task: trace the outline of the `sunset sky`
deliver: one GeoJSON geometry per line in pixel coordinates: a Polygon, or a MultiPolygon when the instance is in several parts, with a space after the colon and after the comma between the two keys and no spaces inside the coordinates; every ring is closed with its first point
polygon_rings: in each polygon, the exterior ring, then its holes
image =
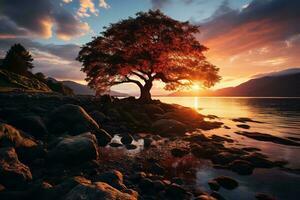
{"type": "MultiPolygon", "coordinates": [[[[206,53],[208,60],[219,67],[222,80],[215,88],[233,86],[245,81],[258,74],[281,70],[300,66],[300,0],[294,0],[171,0],[0,0],[0,57],[4,57],[6,52],[13,43],[21,43],[31,52],[34,58],[34,72],[42,72],[47,75],[62,80],[73,80],[84,84],[85,75],[80,71],[81,65],[75,59],[82,44],[91,41],[91,37],[98,35],[103,29],[103,27],[129,16],[134,16],[136,12],[152,9],[160,9],[169,16],[180,21],[188,21],[201,26],[201,34],[196,37],[211,50],[206,53]]],[[[127,92],[135,93],[135,86],[118,86],[117,90],[123,90],[125,87],[127,92]]],[[[153,89],[154,94],[162,94],[162,84],[157,83],[153,89]]]]}

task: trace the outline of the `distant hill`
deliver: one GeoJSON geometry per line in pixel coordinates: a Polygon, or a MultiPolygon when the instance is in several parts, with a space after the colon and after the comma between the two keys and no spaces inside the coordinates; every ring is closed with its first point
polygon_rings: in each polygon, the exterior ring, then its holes
{"type": "Polygon", "coordinates": [[[278,74],[270,76],[265,76],[260,78],[252,79],[235,87],[231,87],[222,89],[216,91],[211,94],[213,96],[242,96],[265,97],[300,97],[300,73],[290,73],[286,74],[278,74]]]}
{"type": "Polygon", "coordinates": [[[52,92],[52,91],[48,86],[48,85],[37,79],[33,77],[27,77],[5,70],[1,69],[3,70],[0,70],[0,92],[22,91],[31,92],[52,92]]]}
{"type": "MultiPolygon", "coordinates": [[[[75,94],[82,95],[94,95],[95,93],[95,91],[90,88],[86,85],[80,84],[73,81],[62,81],[62,83],[72,89],[75,94]]],[[[122,93],[114,91],[110,91],[109,93],[111,96],[115,96],[122,97],[129,96],[128,94],[124,93],[122,93]]]]}
{"type": "Polygon", "coordinates": [[[230,87],[221,89],[214,91],[210,91],[192,92],[194,91],[186,92],[181,91],[170,94],[169,96],[232,96],[265,97],[300,97],[300,68],[291,68],[291,69],[255,76],[258,78],[254,78],[235,87],[230,87]]]}

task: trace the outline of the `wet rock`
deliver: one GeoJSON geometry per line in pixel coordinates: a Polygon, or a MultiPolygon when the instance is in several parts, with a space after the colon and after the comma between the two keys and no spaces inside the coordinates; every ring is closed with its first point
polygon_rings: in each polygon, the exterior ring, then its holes
{"type": "Polygon", "coordinates": [[[122,145],[123,144],[113,142],[113,143],[108,144],[112,147],[121,147],[122,145]]]}
{"type": "Polygon", "coordinates": [[[267,157],[259,153],[253,152],[255,153],[250,153],[249,155],[245,155],[240,158],[243,160],[245,160],[251,163],[254,167],[261,168],[271,168],[275,166],[275,164],[271,161],[266,158],[267,157]]]}
{"type": "Polygon", "coordinates": [[[250,129],[250,126],[246,124],[239,124],[235,126],[237,126],[237,127],[245,129],[250,129]]]}
{"type": "Polygon", "coordinates": [[[183,185],[184,183],[184,182],[181,178],[177,177],[173,177],[175,178],[172,178],[171,182],[176,184],[179,185],[183,185]]]}
{"type": "Polygon", "coordinates": [[[151,145],[153,141],[151,138],[144,138],[144,146],[145,148],[149,148],[151,145]]]}
{"type": "Polygon", "coordinates": [[[231,120],[235,122],[245,123],[249,122],[258,123],[264,123],[259,121],[258,121],[250,119],[251,118],[242,117],[240,118],[236,118],[231,120]]]}
{"type": "Polygon", "coordinates": [[[255,198],[258,200],[276,200],[276,198],[271,196],[267,194],[261,193],[259,193],[255,195],[255,198]]]}
{"type": "Polygon", "coordinates": [[[68,192],[64,198],[64,200],[83,200],[81,199],[90,200],[98,199],[109,200],[134,200],[138,199],[133,195],[129,195],[131,194],[121,192],[106,183],[102,182],[96,182],[92,184],[79,184],[75,187],[69,192],[68,192]]]}
{"type": "Polygon", "coordinates": [[[171,154],[175,157],[182,157],[188,154],[190,152],[186,149],[180,148],[174,148],[172,149],[171,150],[171,154]]]}
{"type": "Polygon", "coordinates": [[[245,147],[241,149],[248,152],[250,152],[261,151],[261,149],[253,147],[245,147]]]}
{"type": "Polygon", "coordinates": [[[208,141],[210,141],[210,139],[203,134],[192,134],[194,135],[187,136],[185,139],[185,140],[196,143],[200,143],[208,141]]]}
{"type": "Polygon", "coordinates": [[[56,146],[51,149],[49,153],[48,158],[50,162],[54,163],[58,162],[59,163],[69,164],[80,163],[98,158],[97,144],[97,140],[95,136],[93,134],[89,133],[85,133],[80,135],[74,136],[68,136],[63,138],[56,146]]]}
{"type": "Polygon", "coordinates": [[[99,128],[98,124],[89,116],[83,108],[77,105],[70,104],[66,104],[59,107],[50,113],[48,117],[48,127],[51,133],[58,135],[65,134],[73,135],[77,135],[82,133],[91,131],[95,130],[99,128]]]}
{"type": "Polygon", "coordinates": [[[121,143],[125,145],[131,144],[133,140],[133,137],[129,134],[125,135],[123,135],[121,139],[121,143]]]}
{"type": "Polygon", "coordinates": [[[154,184],[152,180],[148,178],[141,178],[141,180],[139,182],[139,187],[143,194],[154,194],[155,190],[155,188],[154,184]]]}
{"type": "Polygon", "coordinates": [[[151,173],[159,175],[164,175],[165,173],[165,169],[157,163],[156,163],[152,164],[152,165],[150,169],[151,173]]]}
{"type": "Polygon", "coordinates": [[[235,180],[229,177],[225,176],[221,176],[214,179],[214,181],[215,181],[221,186],[226,189],[231,190],[236,189],[234,188],[238,187],[238,182],[235,180]]]}
{"type": "Polygon", "coordinates": [[[173,119],[161,119],[156,121],[152,124],[152,126],[153,130],[160,134],[164,136],[175,136],[179,134],[181,135],[181,134],[185,133],[187,128],[186,125],[180,122],[173,119]]]}
{"type": "Polygon", "coordinates": [[[211,192],[213,193],[210,195],[218,200],[225,200],[225,199],[220,193],[213,191],[215,192],[211,192]]]}
{"type": "Polygon", "coordinates": [[[224,125],[223,127],[226,129],[232,129],[228,126],[224,125]]]}
{"type": "Polygon", "coordinates": [[[242,160],[236,160],[231,163],[230,164],[229,166],[231,170],[241,175],[249,175],[253,173],[254,168],[252,164],[250,162],[242,160]]]}
{"type": "Polygon", "coordinates": [[[44,122],[41,117],[37,116],[23,116],[25,117],[21,117],[13,121],[12,124],[13,125],[19,129],[20,129],[33,136],[38,139],[43,139],[48,135],[48,131],[44,122]]]}
{"type": "Polygon", "coordinates": [[[99,146],[105,146],[111,141],[112,137],[110,134],[103,129],[95,129],[97,130],[93,130],[92,133],[96,136],[99,146]]]}
{"type": "Polygon", "coordinates": [[[222,165],[227,164],[231,162],[237,158],[237,155],[234,154],[229,152],[221,152],[217,154],[212,157],[212,161],[214,164],[218,164],[222,165]]]}
{"type": "Polygon", "coordinates": [[[127,150],[133,150],[137,148],[137,146],[133,144],[128,144],[125,146],[127,150]]]}
{"type": "Polygon", "coordinates": [[[195,200],[217,200],[217,199],[207,194],[203,194],[199,196],[194,199],[195,200]]]}
{"type": "Polygon", "coordinates": [[[7,188],[14,189],[18,189],[26,187],[28,183],[32,180],[32,175],[30,170],[29,167],[20,162],[14,148],[8,148],[10,147],[6,148],[1,148],[0,151],[0,184],[4,185],[7,188]]]}
{"type": "Polygon", "coordinates": [[[234,141],[234,140],[220,136],[216,135],[212,135],[211,138],[213,141],[218,142],[224,142],[233,143],[234,141]]]}
{"type": "Polygon", "coordinates": [[[216,148],[212,147],[207,147],[209,146],[204,147],[200,145],[192,145],[191,147],[191,151],[194,156],[199,158],[208,159],[212,158],[212,157],[218,153],[218,150],[216,148]]]}
{"type": "Polygon", "coordinates": [[[210,130],[214,129],[221,128],[223,124],[222,122],[218,122],[204,121],[200,121],[198,125],[200,129],[205,130],[210,130]]]}
{"type": "Polygon", "coordinates": [[[210,180],[208,183],[209,186],[211,190],[218,191],[220,188],[220,186],[218,182],[214,180],[210,180]]]}
{"type": "Polygon", "coordinates": [[[190,193],[182,187],[176,184],[170,184],[172,185],[168,185],[167,189],[166,187],[165,196],[166,194],[167,198],[172,199],[185,200],[186,198],[186,200],[191,198],[192,194],[190,193]]]}
{"type": "Polygon", "coordinates": [[[238,131],[237,130],[236,134],[251,138],[256,140],[263,141],[271,142],[279,144],[294,146],[300,146],[300,143],[298,143],[294,141],[288,139],[282,138],[275,136],[263,133],[256,132],[238,131]]]}
{"type": "Polygon", "coordinates": [[[111,170],[113,171],[106,172],[102,174],[98,177],[97,176],[96,181],[104,182],[107,183],[113,187],[119,190],[125,190],[126,188],[126,187],[123,182],[123,174],[119,171],[115,170],[111,170]]]}

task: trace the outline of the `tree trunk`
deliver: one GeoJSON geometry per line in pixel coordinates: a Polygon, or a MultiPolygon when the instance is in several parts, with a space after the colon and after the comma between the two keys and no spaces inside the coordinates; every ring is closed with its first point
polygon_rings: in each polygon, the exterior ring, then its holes
{"type": "Polygon", "coordinates": [[[151,96],[150,89],[151,91],[152,85],[152,81],[148,81],[150,82],[146,82],[146,84],[142,87],[140,89],[140,95],[139,100],[143,103],[151,102],[152,101],[151,96]]]}

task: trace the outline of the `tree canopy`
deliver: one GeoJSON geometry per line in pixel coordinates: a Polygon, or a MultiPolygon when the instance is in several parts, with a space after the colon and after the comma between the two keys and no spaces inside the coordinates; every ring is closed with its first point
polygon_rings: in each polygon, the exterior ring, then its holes
{"type": "Polygon", "coordinates": [[[33,59],[29,52],[20,44],[14,44],[9,50],[6,55],[4,59],[2,64],[2,68],[21,75],[28,75],[28,72],[33,68],[33,64],[32,63],[33,59]]]}
{"type": "Polygon", "coordinates": [[[219,69],[207,61],[203,53],[207,48],[198,42],[195,36],[199,31],[199,27],[186,22],[180,22],[165,15],[158,10],[154,11],[150,11],[137,13],[135,18],[129,18],[110,25],[97,37],[83,46],[77,58],[83,65],[82,71],[86,72],[88,84],[99,93],[106,91],[113,85],[124,83],[134,83],[140,88],[141,94],[140,99],[145,100],[150,100],[151,96],[150,91],[155,80],[159,80],[165,83],[165,90],[174,90],[189,87],[196,82],[200,82],[206,87],[210,87],[220,80],[218,73],[219,69]]]}

